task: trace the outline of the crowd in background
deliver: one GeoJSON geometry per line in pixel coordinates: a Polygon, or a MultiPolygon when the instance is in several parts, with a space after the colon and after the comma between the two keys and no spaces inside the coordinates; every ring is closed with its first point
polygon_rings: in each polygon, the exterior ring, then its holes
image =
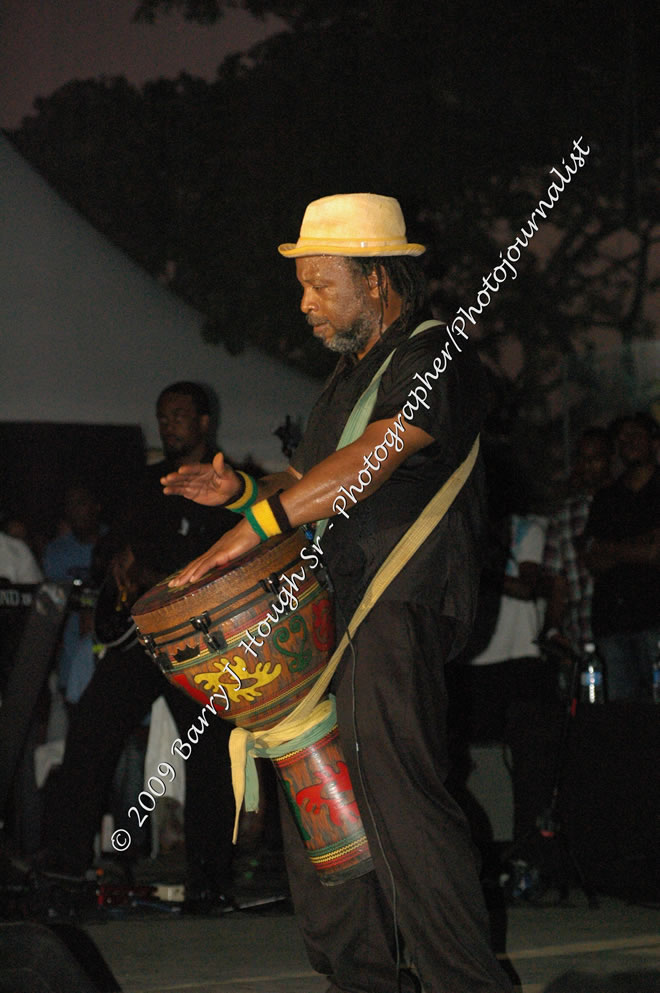
{"type": "Polygon", "coordinates": [[[607,428],[595,426],[584,430],[577,441],[571,473],[562,496],[550,514],[535,513],[524,478],[500,480],[491,472],[491,512],[482,572],[481,595],[475,630],[455,680],[462,705],[458,721],[467,720],[472,741],[504,740],[508,709],[515,700],[547,702],[570,689],[570,669],[584,657],[585,647],[593,644],[604,668],[606,700],[652,700],[653,665],[660,650],[660,468],[658,464],[659,426],[650,415],[638,413],[617,418],[607,428]]]}
{"type": "MultiPolygon", "coordinates": [[[[489,525],[485,536],[480,599],[472,640],[458,662],[452,663],[448,679],[463,733],[470,742],[504,741],[509,709],[516,700],[549,705],[569,688],[569,671],[581,659],[586,645],[594,644],[603,662],[607,701],[652,699],[652,667],[660,649],[660,468],[658,464],[659,427],[650,415],[639,413],[619,417],[606,428],[595,426],[583,431],[576,445],[571,473],[552,513],[535,513],[525,480],[491,472],[489,525]]],[[[39,717],[41,743],[61,743],[50,755],[61,763],[68,731],[75,738],[85,694],[92,694],[103,652],[94,627],[95,592],[103,586],[117,546],[89,480],[68,485],[63,497],[63,516],[56,535],[44,545],[33,544],[20,514],[3,516],[0,533],[0,583],[6,587],[34,586],[44,579],[65,584],[71,595],[39,717]]],[[[125,811],[141,781],[151,702],[165,687],[164,680],[148,690],[140,719],[117,740],[113,781],[115,802],[103,796],[106,809],[125,811]]],[[[188,423],[183,427],[165,393],[159,398],[158,416],[166,459],[171,461],[207,452],[207,415],[195,392],[186,396],[188,423]],[[176,448],[188,429],[190,445],[176,448]]],[[[1,631],[1,695],[18,642],[1,631]]],[[[151,570],[152,579],[174,565],[182,565],[187,553],[185,539],[170,561],[151,570]]],[[[45,844],[38,831],[28,831],[18,844],[43,854],[45,844]]],[[[227,879],[219,879],[213,899],[222,899],[227,879]]],[[[206,522],[197,522],[202,547],[207,542],[206,522]]],[[[196,879],[208,878],[208,865],[202,860],[196,879]]],[[[115,706],[122,691],[116,676],[115,706]]]]}

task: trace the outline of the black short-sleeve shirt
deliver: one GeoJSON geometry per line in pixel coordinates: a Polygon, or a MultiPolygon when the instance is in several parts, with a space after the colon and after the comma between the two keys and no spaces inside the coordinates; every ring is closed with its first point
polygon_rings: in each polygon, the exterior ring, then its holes
{"type": "MultiPolygon", "coordinates": [[[[411,331],[425,318],[423,314],[406,326],[393,325],[361,360],[343,355],[311,413],[305,436],[291,463],[302,474],[334,452],[350,412],[387,356],[395,349],[393,358],[382,378],[370,422],[397,416],[407,402],[411,423],[429,433],[435,442],[404,460],[382,487],[365,499],[345,507],[350,519],[337,514],[322,538],[323,557],[346,611],[352,611],[381,563],[440,487],[467,456],[485,418],[487,390],[484,369],[470,340],[456,339],[461,351],[451,345],[446,326],[433,327],[410,339],[411,331]],[[433,366],[443,350],[453,357],[433,366]],[[418,386],[418,400],[410,394],[418,386]],[[421,388],[428,384],[425,397],[421,388]],[[443,373],[434,371],[445,365],[443,373]]],[[[483,475],[480,459],[450,511],[387,590],[384,599],[425,603],[469,627],[474,607],[478,574],[477,547],[483,516],[483,475]]],[[[405,444],[405,430],[399,436],[405,444]]]]}
{"type": "MultiPolygon", "coordinates": [[[[646,630],[660,624],[660,568],[649,564],[621,564],[600,574],[595,578],[592,606],[592,628],[597,636],[646,630]]],[[[619,480],[595,494],[584,536],[613,541],[637,538],[660,526],[660,467],[657,467],[645,486],[635,492],[619,480]]]]}
{"type": "MultiPolygon", "coordinates": [[[[136,494],[126,530],[126,537],[139,564],[162,576],[169,575],[203,553],[227,531],[238,523],[236,515],[223,508],[203,506],[178,495],[164,495],[160,478],[177,469],[177,464],[166,459],[158,463],[147,467],[136,494]]],[[[214,452],[207,450],[202,461],[211,461],[214,452]]]]}

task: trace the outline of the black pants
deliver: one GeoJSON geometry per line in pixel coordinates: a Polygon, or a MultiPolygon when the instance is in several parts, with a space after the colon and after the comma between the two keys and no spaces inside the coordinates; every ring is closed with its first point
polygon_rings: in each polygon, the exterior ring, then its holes
{"type": "MultiPolygon", "coordinates": [[[[63,763],[47,793],[41,845],[64,856],[82,871],[91,863],[94,835],[98,829],[114,771],[126,738],[148,713],[152,703],[162,694],[170,707],[183,741],[187,743],[186,731],[200,714],[200,705],[170,684],[140,646],[124,651],[110,650],[98,663],[92,679],[73,712],[67,739],[63,763]]],[[[208,719],[208,726],[193,745],[186,766],[185,833],[189,873],[197,867],[204,877],[193,882],[222,890],[229,885],[232,854],[233,800],[227,742],[232,725],[218,717],[208,719]]],[[[170,753],[161,756],[164,763],[171,759],[170,753]]]]}
{"type": "MultiPolygon", "coordinates": [[[[286,857],[295,907],[312,966],[331,979],[330,993],[397,993],[395,931],[400,937],[401,955],[413,963],[425,993],[499,993],[512,989],[489,946],[488,919],[479,882],[476,859],[465,818],[443,785],[447,774],[446,703],[443,668],[453,640],[454,622],[434,617],[430,610],[392,602],[379,602],[361,626],[354,641],[355,663],[349,648],[335,680],[339,724],[343,748],[376,870],[333,887],[320,885],[288,810],[282,818],[286,857]]],[[[402,991],[418,989],[412,974],[401,975],[402,991]]]]}
{"type": "Polygon", "coordinates": [[[506,737],[507,717],[510,706],[518,701],[537,702],[550,709],[557,698],[558,677],[556,665],[552,659],[531,657],[513,659],[485,665],[464,665],[456,667],[454,682],[465,714],[465,728],[470,742],[504,741],[506,737]]]}

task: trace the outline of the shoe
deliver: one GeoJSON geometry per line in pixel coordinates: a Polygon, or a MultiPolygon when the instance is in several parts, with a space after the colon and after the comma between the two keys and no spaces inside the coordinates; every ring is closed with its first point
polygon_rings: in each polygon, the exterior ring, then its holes
{"type": "Polygon", "coordinates": [[[182,913],[203,916],[220,916],[237,908],[230,893],[231,889],[231,868],[219,865],[215,858],[196,855],[188,859],[185,887],[185,896],[182,909],[182,913]]]}
{"type": "Polygon", "coordinates": [[[186,893],[182,908],[183,914],[197,916],[221,916],[237,909],[236,905],[231,897],[209,889],[200,890],[186,887],[186,893]]]}

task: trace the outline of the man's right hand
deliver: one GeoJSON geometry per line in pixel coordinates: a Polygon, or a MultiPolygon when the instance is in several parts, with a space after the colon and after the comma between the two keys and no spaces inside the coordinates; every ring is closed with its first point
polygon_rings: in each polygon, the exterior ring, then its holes
{"type": "Polygon", "coordinates": [[[163,491],[166,495],[179,495],[205,506],[220,506],[233,501],[241,490],[242,480],[230,465],[225,464],[223,453],[218,453],[214,458],[212,464],[204,463],[184,464],[175,472],[162,477],[163,491]]]}

